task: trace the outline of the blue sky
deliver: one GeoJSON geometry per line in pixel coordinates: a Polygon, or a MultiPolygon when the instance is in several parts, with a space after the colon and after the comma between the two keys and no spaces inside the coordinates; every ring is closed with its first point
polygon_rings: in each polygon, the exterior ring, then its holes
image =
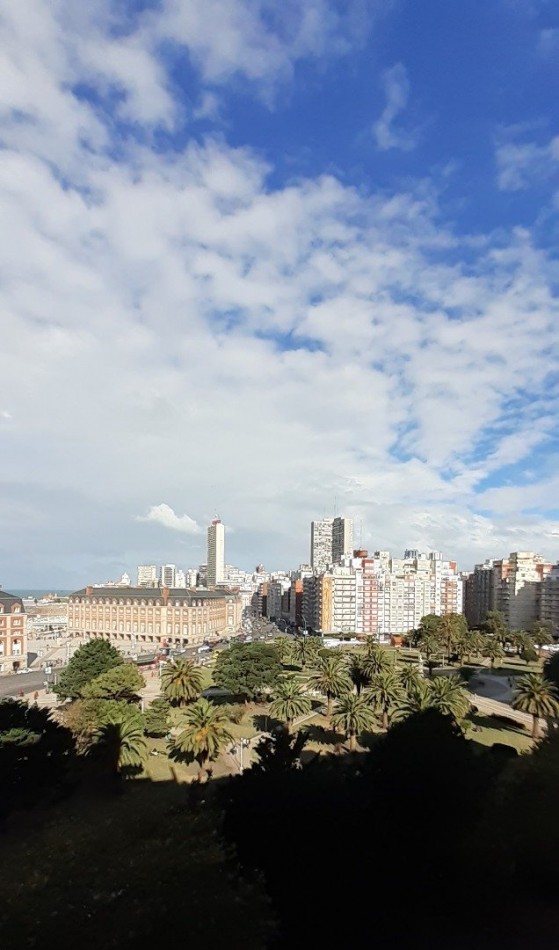
{"type": "Polygon", "coordinates": [[[0,271],[0,537],[0,584],[70,587],[108,579],[145,561],[195,565],[205,560],[205,527],[217,511],[228,526],[227,560],[240,566],[292,567],[308,558],[309,520],[337,510],[354,517],[370,549],[440,549],[464,566],[521,548],[558,558],[557,375],[559,152],[559,9],[551,0],[421,0],[286,0],[162,0],[151,2],[31,0],[0,11],[0,197],[3,226],[0,271]]]}

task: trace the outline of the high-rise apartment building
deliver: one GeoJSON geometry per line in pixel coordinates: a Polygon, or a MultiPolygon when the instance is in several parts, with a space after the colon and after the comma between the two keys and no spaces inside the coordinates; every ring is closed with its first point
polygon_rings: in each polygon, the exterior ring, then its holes
{"type": "Polygon", "coordinates": [[[540,610],[540,619],[549,623],[551,627],[551,633],[555,638],[559,638],[559,564],[551,567],[548,573],[544,576],[541,587],[540,610]]]}
{"type": "Polygon", "coordinates": [[[137,569],[137,580],[138,586],[142,586],[153,587],[157,586],[158,576],[157,566],[152,564],[153,565],[139,565],[137,569]]]}
{"type": "Polygon", "coordinates": [[[160,571],[160,576],[161,586],[169,588],[174,588],[176,585],[176,566],[173,564],[162,565],[160,571]]]}
{"type": "Polygon", "coordinates": [[[510,630],[528,629],[530,625],[539,619],[550,619],[543,613],[549,610],[549,601],[552,585],[544,591],[544,582],[552,572],[552,565],[546,562],[544,556],[531,552],[512,552],[508,558],[496,559],[476,566],[465,582],[466,614],[470,626],[476,627],[483,623],[489,610],[499,611],[504,615],[505,621],[510,630]]]}
{"type": "Polygon", "coordinates": [[[311,565],[314,571],[320,572],[326,570],[328,566],[339,562],[343,556],[351,554],[353,543],[353,520],[342,517],[337,517],[318,520],[311,522],[311,565]]]}
{"type": "Polygon", "coordinates": [[[212,522],[207,531],[207,583],[208,589],[224,583],[225,577],[225,529],[220,519],[216,518],[212,522]]]}
{"type": "Polygon", "coordinates": [[[475,565],[474,569],[465,580],[464,595],[464,611],[470,629],[478,629],[484,622],[489,611],[493,609],[495,572],[493,560],[486,560],[485,562],[475,565]]]}
{"type": "Polygon", "coordinates": [[[365,551],[360,551],[359,556],[343,558],[341,564],[332,566],[329,570],[304,580],[303,609],[307,625],[318,631],[333,633],[352,633],[376,636],[404,633],[418,626],[423,616],[432,613],[439,615],[463,612],[463,582],[455,562],[444,560],[438,552],[432,555],[398,559],[390,557],[389,552],[376,552],[370,558],[365,551]]]}

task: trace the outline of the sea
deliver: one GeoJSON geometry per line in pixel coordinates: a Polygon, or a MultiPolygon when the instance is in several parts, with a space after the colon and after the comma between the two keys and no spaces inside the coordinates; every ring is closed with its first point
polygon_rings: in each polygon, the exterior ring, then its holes
{"type": "Polygon", "coordinates": [[[56,588],[36,590],[38,589],[17,589],[11,588],[8,592],[13,594],[22,598],[30,598],[43,599],[49,595],[62,597],[71,595],[70,594],[74,591],[70,590],[54,589],[56,588]]]}

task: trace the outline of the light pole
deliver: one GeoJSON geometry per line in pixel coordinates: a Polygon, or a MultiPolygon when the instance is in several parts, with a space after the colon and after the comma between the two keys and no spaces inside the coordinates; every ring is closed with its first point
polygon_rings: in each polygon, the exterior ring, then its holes
{"type": "MultiPolygon", "coordinates": [[[[242,776],[244,770],[243,759],[243,748],[250,747],[250,739],[246,738],[241,738],[239,742],[240,762],[239,771],[242,776]]],[[[234,756],[237,751],[237,747],[233,747],[232,752],[234,756]]]]}

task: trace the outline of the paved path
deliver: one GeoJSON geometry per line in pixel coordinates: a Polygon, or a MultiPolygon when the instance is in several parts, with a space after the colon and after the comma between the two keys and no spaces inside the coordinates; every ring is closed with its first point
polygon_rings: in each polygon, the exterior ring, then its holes
{"type": "MultiPolygon", "coordinates": [[[[486,715],[494,715],[505,716],[523,726],[531,733],[532,725],[532,717],[530,714],[515,710],[509,705],[503,702],[473,693],[471,695],[472,703],[478,708],[480,712],[486,715]]],[[[547,728],[547,724],[545,720],[539,719],[540,735],[544,733],[547,728]]]]}

